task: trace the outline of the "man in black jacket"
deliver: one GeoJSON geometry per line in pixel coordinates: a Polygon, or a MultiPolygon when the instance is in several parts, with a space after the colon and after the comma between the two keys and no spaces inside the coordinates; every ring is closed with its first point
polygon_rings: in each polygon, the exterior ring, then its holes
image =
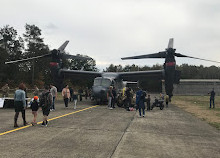
{"type": "Polygon", "coordinates": [[[215,98],[215,96],[214,87],[211,92],[207,93],[210,94],[210,109],[211,107],[212,102],[213,104],[213,108],[215,108],[214,100],[215,98]]]}

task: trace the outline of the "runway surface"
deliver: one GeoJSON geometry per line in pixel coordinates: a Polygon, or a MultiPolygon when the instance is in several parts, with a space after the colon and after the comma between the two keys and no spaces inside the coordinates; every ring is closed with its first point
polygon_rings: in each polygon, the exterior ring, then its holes
{"type": "MultiPolygon", "coordinates": [[[[21,128],[13,128],[14,109],[0,109],[0,157],[9,157],[16,158],[45,157],[56,158],[60,157],[89,158],[127,158],[164,157],[164,158],[171,157],[177,158],[195,157],[203,158],[212,157],[220,157],[220,132],[206,123],[172,105],[170,107],[163,110],[156,108],[149,112],[146,111],[146,117],[139,117],[137,111],[128,111],[117,107],[111,111],[105,106],[95,106],[89,101],[83,101],[78,104],[77,110],[73,110],[73,103],[69,104],[69,108],[64,108],[64,102],[56,102],[56,111],[51,112],[49,116],[50,121],[48,127],[41,127],[41,125],[23,127],[22,122],[21,113],[19,116],[18,123],[21,128]]],[[[26,110],[27,121],[31,122],[32,118],[31,109],[26,110]]],[[[42,121],[42,112],[38,111],[38,122],[42,121]]]]}

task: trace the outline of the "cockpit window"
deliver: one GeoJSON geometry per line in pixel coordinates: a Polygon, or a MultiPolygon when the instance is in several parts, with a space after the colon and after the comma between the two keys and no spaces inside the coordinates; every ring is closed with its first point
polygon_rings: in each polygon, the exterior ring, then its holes
{"type": "Polygon", "coordinates": [[[102,78],[98,78],[94,80],[94,86],[100,86],[109,87],[111,84],[111,80],[110,79],[102,78]]]}
{"type": "Polygon", "coordinates": [[[111,81],[108,79],[103,79],[102,82],[102,86],[103,86],[107,87],[111,85],[111,81]]]}
{"type": "Polygon", "coordinates": [[[100,78],[96,79],[94,81],[94,86],[98,86],[101,85],[102,79],[100,78]]]}

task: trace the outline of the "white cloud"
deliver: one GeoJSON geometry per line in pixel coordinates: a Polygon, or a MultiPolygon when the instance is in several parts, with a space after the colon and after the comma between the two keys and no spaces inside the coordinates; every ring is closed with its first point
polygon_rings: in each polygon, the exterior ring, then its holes
{"type": "MultiPolygon", "coordinates": [[[[42,29],[42,35],[45,39],[45,43],[49,45],[51,49],[57,48],[66,40],[71,40],[66,50],[74,54],[79,53],[88,55],[92,57],[97,61],[97,65],[106,65],[109,63],[126,65],[124,64],[150,65],[158,63],[163,63],[163,60],[139,60],[121,61],[120,57],[154,53],[163,50],[167,47],[168,39],[172,36],[175,40],[174,45],[178,52],[183,53],[187,55],[215,60],[220,60],[219,52],[220,48],[219,42],[220,40],[220,2],[217,0],[193,0],[179,1],[169,0],[165,1],[161,0],[150,1],[146,0],[64,0],[24,0],[20,1],[8,0],[6,1],[0,0],[1,2],[1,19],[2,26],[8,24],[18,30],[20,34],[24,33],[24,27],[26,23],[30,24],[34,24],[38,26],[42,29]]],[[[194,64],[214,65],[212,63],[187,59],[177,59],[178,64],[185,63],[194,64]]]]}

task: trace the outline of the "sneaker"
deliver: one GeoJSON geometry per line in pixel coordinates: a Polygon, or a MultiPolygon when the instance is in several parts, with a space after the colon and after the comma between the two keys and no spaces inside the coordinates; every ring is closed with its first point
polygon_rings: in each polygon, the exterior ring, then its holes
{"type": "Polygon", "coordinates": [[[111,107],[108,109],[112,110],[114,108],[111,107]]]}
{"type": "Polygon", "coordinates": [[[145,117],[145,115],[142,116],[145,117]]]}
{"type": "Polygon", "coordinates": [[[27,122],[24,122],[23,125],[26,126],[30,123],[27,122]]]}
{"type": "Polygon", "coordinates": [[[14,126],[15,128],[20,127],[16,124],[14,124],[14,126]]]}
{"type": "Polygon", "coordinates": [[[45,126],[45,122],[43,121],[41,125],[41,126],[45,126]]]}

